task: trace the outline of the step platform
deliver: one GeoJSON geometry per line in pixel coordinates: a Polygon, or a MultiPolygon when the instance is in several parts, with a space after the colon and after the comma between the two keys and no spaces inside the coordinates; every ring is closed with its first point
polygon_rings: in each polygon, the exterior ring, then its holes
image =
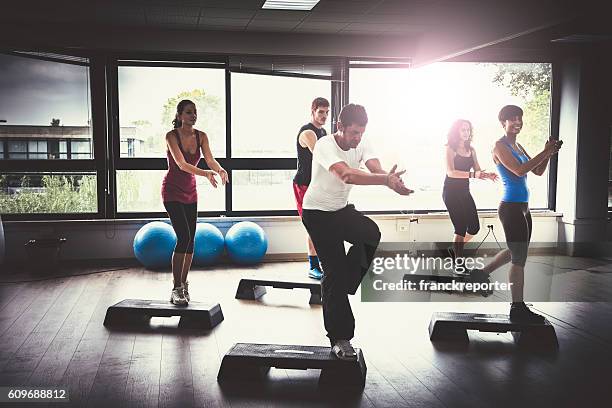
{"type": "Polygon", "coordinates": [[[223,314],[219,303],[208,303],[191,301],[187,306],[176,306],[168,301],[156,300],[126,299],[108,308],[105,316],[104,325],[110,327],[129,326],[143,324],[148,324],[150,317],[165,317],[180,316],[179,327],[185,328],[204,329],[211,329],[224,320],[223,314]]]}
{"type": "Polygon", "coordinates": [[[311,294],[309,304],[322,304],[321,291],[321,286],[320,281],[312,279],[308,281],[293,281],[289,280],[244,278],[240,280],[235,297],[236,299],[251,300],[257,300],[266,293],[266,286],[269,287],[285,289],[309,289],[311,294]]]}
{"type": "Polygon", "coordinates": [[[432,313],[429,328],[430,339],[432,342],[445,341],[468,343],[469,338],[466,330],[477,330],[483,332],[511,332],[515,342],[519,346],[555,349],[559,347],[555,329],[547,319],[542,323],[522,323],[510,321],[509,316],[500,314],[484,314],[441,312],[432,313]]]}
{"type": "Polygon", "coordinates": [[[319,380],[319,386],[340,386],[364,388],[367,369],[363,354],[360,349],[355,349],[357,353],[357,360],[351,361],[340,360],[333,354],[330,347],[294,345],[261,344],[245,343],[237,343],[224,355],[218,375],[218,381],[248,381],[264,379],[271,367],[286,369],[321,369],[319,380]]]}

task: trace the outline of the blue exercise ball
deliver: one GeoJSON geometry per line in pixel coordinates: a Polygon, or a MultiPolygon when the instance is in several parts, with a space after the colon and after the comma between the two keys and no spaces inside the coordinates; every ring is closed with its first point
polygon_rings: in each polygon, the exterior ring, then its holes
{"type": "Polygon", "coordinates": [[[230,258],[235,262],[241,264],[252,264],[259,263],[263,258],[267,250],[268,242],[264,231],[260,226],[253,222],[247,221],[234,224],[227,232],[225,238],[226,247],[230,258]]]}
{"type": "Polygon", "coordinates": [[[198,223],[196,227],[194,246],[194,252],[193,261],[195,265],[205,266],[215,263],[223,253],[224,249],[224,237],[220,230],[214,225],[207,223],[198,223]]]}
{"type": "Polygon", "coordinates": [[[171,265],[171,258],[177,241],[175,232],[170,225],[159,221],[154,221],[147,224],[140,228],[135,236],[133,246],[134,253],[136,257],[146,268],[155,269],[167,267],[171,265]]]}

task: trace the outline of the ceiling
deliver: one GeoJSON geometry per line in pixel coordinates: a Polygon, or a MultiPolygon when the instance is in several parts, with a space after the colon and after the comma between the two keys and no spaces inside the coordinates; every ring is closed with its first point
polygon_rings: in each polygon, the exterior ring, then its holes
{"type": "Polygon", "coordinates": [[[4,12],[0,13],[0,21],[23,22],[31,25],[37,22],[50,23],[70,23],[97,24],[107,26],[119,26],[197,30],[248,31],[341,34],[414,34],[436,29],[444,29],[445,25],[466,23],[483,18],[482,23],[493,24],[498,20],[523,18],[533,14],[546,14],[555,17],[566,9],[573,10],[580,7],[581,2],[546,0],[520,0],[506,1],[484,0],[322,0],[310,11],[261,10],[264,0],[62,0],[15,2],[3,6],[4,12]]]}
{"type": "Polygon", "coordinates": [[[0,23],[32,29],[42,25],[52,25],[60,29],[73,26],[109,31],[116,29],[149,30],[183,30],[232,34],[233,39],[259,39],[271,42],[271,36],[256,36],[263,33],[294,35],[297,41],[316,41],[323,42],[340,37],[348,38],[360,36],[405,39],[418,45],[410,48],[413,57],[425,61],[443,58],[531,33],[574,19],[597,6],[606,4],[605,0],[516,0],[508,1],[486,0],[322,0],[310,11],[261,10],[264,0],[34,0],[26,2],[5,2],[0,13],[0,23]]]}

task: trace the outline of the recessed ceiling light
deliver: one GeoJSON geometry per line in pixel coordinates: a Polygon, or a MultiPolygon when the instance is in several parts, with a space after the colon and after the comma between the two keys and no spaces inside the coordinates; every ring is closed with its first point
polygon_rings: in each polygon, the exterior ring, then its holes
{"type": "Polygon", "coordinates": [[[261,9],[263,9],[293,10],[310,11],[320,0],[266,0],[261,9]]]}

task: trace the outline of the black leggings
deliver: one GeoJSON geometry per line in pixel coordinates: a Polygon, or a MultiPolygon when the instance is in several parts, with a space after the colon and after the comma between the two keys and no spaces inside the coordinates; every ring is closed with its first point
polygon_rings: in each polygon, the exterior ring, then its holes
{"type": "Polygon", "coordinates": [[[506,202],[502,201],[498,209],[498,214],[502,224],[505,233],[506,241],[511,252],[511,262],[516,265],[524,267],[526,262],[528,249],[532,230],[532,220],[528,205],[528,203],[516,202],[506,202]]]}
{"type": "Polygon", "coordinates": [[[475,203],[468,189],[460,188],[450,188],[445,186],[443,190],[443,200],[447,208],[455,230],[455,234],[464,237],[466,234],[475,235],[479,232],[480,228],[479,220],[475,203]]]}
{"type": "Polygon", "coordinates": [[[354,334],[355,322],[347,294],[355,294],[374,257],[381,235],[376,223],[355,209],[353,205],[349,205],[337,211],[303,210],[302,220],[313,242],[322,265],[324,272],[321,285],[322,289],[323,313],[325,329],[332,345],[337,340],[343,339],[350,340],[354,334]],[[345,241],[353,244],[346,254],[344,245],[345,241]]]}
{"type": "Polygon", "coordinates": [[[197,203],[187,204],[176,202],[163,202],[164,206],[168,214],[177,237],[177,241],[174,252],[192,254],[194,246],[194,240],[196,228],[197,214],[197,203]]]}

